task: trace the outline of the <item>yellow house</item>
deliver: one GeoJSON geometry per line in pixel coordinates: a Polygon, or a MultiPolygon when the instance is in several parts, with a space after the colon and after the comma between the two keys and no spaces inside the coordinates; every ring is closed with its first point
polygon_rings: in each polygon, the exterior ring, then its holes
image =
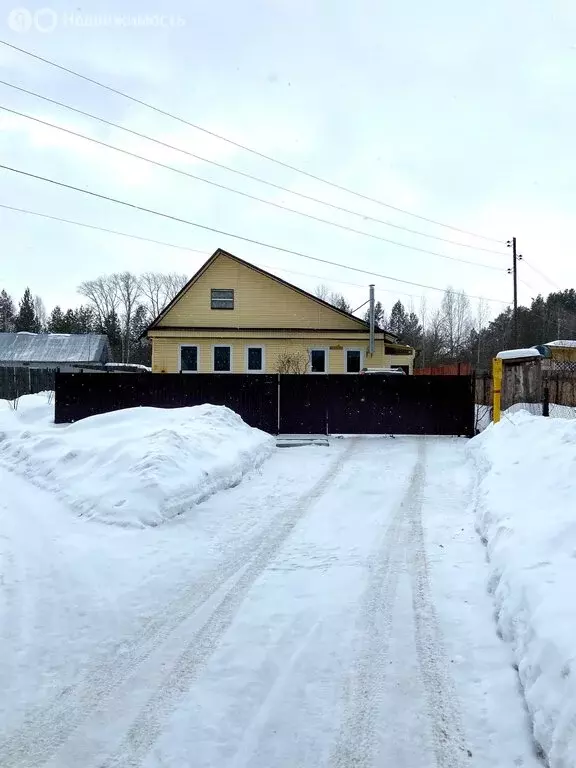
{"type": "Polygon", "coordinates": [[[402,367],[408,374],[413,372],[414,349],[400,343],[395,335],[379,330],[375,332],[375,354],[369,355],[369,327],[366,322],[219,248],[152,323],[146,331],[152,342],[152,372],[157,373],[208,373],[221,372],[244,373],[357,373],[364,367],[402,367]]]}

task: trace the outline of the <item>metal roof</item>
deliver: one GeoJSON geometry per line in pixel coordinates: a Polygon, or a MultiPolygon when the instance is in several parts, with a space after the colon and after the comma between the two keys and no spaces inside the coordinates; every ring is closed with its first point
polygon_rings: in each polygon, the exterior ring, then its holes
{"type": "Polygon", "coordinates": [[[18,333],[0,333],[0,364],[45,363],[59,363],[63,364],[86,363],[104,363],[108,361],[109,355],[109,346],[107,336],[96,334],[37,334],[25,332],[18,333]]]}

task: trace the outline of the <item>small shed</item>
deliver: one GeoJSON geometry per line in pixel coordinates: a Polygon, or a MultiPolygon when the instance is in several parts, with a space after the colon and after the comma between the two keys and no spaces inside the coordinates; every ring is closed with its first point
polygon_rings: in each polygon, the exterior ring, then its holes
{"type": "Polygon", "coordinates": [[[17,333],[0,333],[0,368],[60,369],[62,371],[72,371],[84,367],[104,367],[110,358],[110,349],[107,336],[98,334],[38,334],[26,332],[17,333]]]}
{"type": "Polygon", "coordinates": [[[542,370],[541,363],[543,356],[536,347],[505,350],[498,353],[497,358],[503,360],[502,398],[502,408],[505,409],[516,403],[536,403],[541,401],[542,393],[542,370]]]}

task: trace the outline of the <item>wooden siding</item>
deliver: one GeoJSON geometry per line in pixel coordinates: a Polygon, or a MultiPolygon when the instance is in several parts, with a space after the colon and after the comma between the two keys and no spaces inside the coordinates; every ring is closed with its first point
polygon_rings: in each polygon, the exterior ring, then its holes
{"type": "Polygon", "coordinates": [[[229,328],[327,328],[337,330],[357,330],[362,328],[361,323],[327,307],[272,279],[220,253],[214,262],[182,296],[157,325],[157,329],[167,326],[193,327],[201,326],[229,328]],[[213,289],[234,289],[234,310],[211,310],[211,290],[213,289]]]}
{"type": "Polygon", "coordinates": [[[397,355],[391,356],[384,354],[384,346],[382,341],[376,343],[376,350],[373,356],[368,355],[368,339],[349,337],[340,339],[321,337],[291,339],[287,338],[238,337],[222,334],[201,337],[188,334],[178,337],[153,336],[153,352],[152,367],[154,373],[174,373],[180,370],[179,352],[182,344],[197,345],[199,350],[199,373],[213,373],[213,345],[229,345],[232,349],[232,373],[246,373],[246,346],[261,346],[264,350],[265,373],[276,373],[279,356],[286,352],[303,354],[307,357],[310,349],[328,349],[328,373],[346,373],[346,349],[361,349],[364,353],[364,364],[369,367],[409,366],[412,371],[413,357],[397,355]],[[342,347],[337,349],[329,347],[342,347]]]}

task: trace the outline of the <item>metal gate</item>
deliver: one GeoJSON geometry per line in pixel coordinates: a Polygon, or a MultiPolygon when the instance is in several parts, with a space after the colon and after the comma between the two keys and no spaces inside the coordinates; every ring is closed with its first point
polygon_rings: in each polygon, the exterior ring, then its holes
{"type": "Polygon", "coordinates": [[[291,375],[280,377],[280,433],[323,434],[416,434],[473,436],[474,432],[474,393],[472,376],[411,376],[291,375]]]}

